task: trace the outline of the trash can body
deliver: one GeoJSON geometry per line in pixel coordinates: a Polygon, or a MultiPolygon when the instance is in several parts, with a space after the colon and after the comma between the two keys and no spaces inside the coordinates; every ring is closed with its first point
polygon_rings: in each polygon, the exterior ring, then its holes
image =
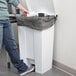
{"type": "Polygon", "coordinates": [[[42,74],[51,69],[52,67],[52,61],[53,57],[52,59],[53,55],[52,57],[53,53],[53,48],[54,34],[54,24],[53,26],[45,30],[41,31],[40,31],[33,29],[23,26],[18,26],[19,41],[20,53],[20,58],[24,60],[25,64],[26,63],[28,64],[26,65],[35,64],[36,70],[36,72],[42,74]],[[30,64],[28,62],[29,60],[30,64]]]}

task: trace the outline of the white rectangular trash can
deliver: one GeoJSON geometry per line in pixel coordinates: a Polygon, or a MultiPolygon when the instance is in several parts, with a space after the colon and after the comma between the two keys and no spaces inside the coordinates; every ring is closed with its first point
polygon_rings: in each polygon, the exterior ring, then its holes
{"type": "MultiPolygon", "coordinates": [[[[19,40],[20,54],[20,58],[24,60],[24,61],[27,65],[34,64],[35,64],[35,66],[36,72],[42,74],[46,72],[52,68],[53,50],[54,34],[54,25],[52,26],[47,29],[41,31],[34,29],[32,29],[26,26],[18,26],[18,32],[19,40]],[[30,64],[28,63],[29,61],[30,63],[30,64]]],[[[45,13],[50,15],[54,15],[55,14],[53,4],[53,0],[35,0],[31,1],[33,0],[29,1],[31,0],[26,0],[27,6],[29,11],[31,15],[35,15],[39,13],[45,13]],[[31,14],[32,13],[34,14],[31,14]]]]}

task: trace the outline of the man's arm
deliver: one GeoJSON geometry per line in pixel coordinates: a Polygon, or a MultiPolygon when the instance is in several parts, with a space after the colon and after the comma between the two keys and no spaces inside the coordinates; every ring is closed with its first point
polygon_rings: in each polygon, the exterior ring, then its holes
{"type": "Polygon", "coordinates": [[[19,3],[17,6],[17,8],[21,10],[23,13],[24,14],[26,15],[30,13],[19,3]]]}
{"type": "Polygon", "coordinates": [[[16,8],[20,9],[23,13],[23,14],[27,15],[28,13],[28,11],[20,4],[19,0],[7,0],[8,3],[13,4],[16,8]]]}

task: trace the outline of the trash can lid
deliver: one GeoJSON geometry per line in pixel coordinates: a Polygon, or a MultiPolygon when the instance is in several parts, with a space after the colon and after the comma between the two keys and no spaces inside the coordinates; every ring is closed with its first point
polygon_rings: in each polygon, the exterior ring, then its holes
{"type": "Polygon", "coordinates": [[[54,15],[55,13],[53,2],[53,0],[26,0],[26,4],[29,11],[29,15],[33,15],[31,16],[36,15],[39,13],[44,13],[50,15],[54,15]]]}

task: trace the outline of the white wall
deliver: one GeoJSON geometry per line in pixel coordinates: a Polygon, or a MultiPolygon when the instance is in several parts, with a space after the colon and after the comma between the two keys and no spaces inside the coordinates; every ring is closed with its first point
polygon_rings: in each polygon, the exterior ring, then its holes
{"type": "Polygon", "coordinates": [[[55,28],[55,39],[54,54],[54,60],[59,61],[57,62],[63,63],[63,64],[68,66],[74,69],[76,69],[76,0],[54,0],[55,9],[57,14],[58,14],[58,18],[55,28]]]}

